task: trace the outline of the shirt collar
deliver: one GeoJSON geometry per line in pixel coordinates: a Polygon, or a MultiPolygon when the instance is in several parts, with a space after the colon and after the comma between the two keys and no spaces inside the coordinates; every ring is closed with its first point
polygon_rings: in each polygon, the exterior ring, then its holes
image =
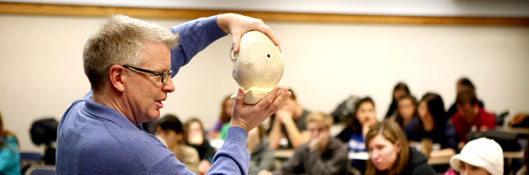
{"type": "Polygon", "coordinates": [[[136,127],[133,123],[120,113],[114,109],[104,105],[95,102],[91,99],[92,95],[92,91],[91,91],[83,98],[86,102],[86,108],[85,112],[86,112],[96,117],[97,117],[108,120],[112,122],[121,127],[131,129],[140,129],[141,131],[141,124],[137,126],[136,127]]]}

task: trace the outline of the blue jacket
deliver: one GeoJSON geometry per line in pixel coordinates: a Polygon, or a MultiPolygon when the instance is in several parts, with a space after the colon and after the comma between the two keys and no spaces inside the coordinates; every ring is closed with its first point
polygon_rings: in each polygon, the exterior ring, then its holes
{"type": "Polygon", "coordinates": [[[4,146],[0,146],[0,174],[11,175],[19,175],[21,174],[20,163],[20,156],[17,147],[17,141],[14,137],[10,136],[6,136],[6,137],[1,138],[1,142],[6,145],[4,146]]]}
{"type": "MultiPolygon", "coordinates": [[[[140,126],[136,126],[120,113],[109,107],[91,101],[92,92],[89,92],[84,98],[76,101],[69,107],[63,116],[59,125],[57,145],[57,175],[94,174],[117,175],[125,174],[129,175],[134,174],[154,175],[159,174],[193,174],[185,165],[176,159],[171,151],[166,148],[158,139],[142,130],[140,126]]],[[[171,32],[179,34],[179,45],[171,49],[171,66],[174,71],[173,77],[180,67],[188,63],[194,55],[219,38],[226,35],[218,26],[216,22],[216,16],[192,21],[171,28],[171,32]]],[[[249,156],[246,147],[247,132],[243,129],[238,127],[231,127],[228,131],[224,145],[220,149],[214,157],[212,165],[208,174],[247,174],[248,170],[249,156]]]]}

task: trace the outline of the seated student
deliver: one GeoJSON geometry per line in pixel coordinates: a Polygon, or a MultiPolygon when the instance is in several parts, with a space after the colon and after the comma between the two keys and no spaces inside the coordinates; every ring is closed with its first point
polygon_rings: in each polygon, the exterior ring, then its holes
{"type": "Polygon", "coordinates": [[[457,94],[456,100],[458,111],[451,119],[452,124],[455,128],[459,140],[458,147],[459,149],[463,147],[466,141],[466,137],[470,131],[484,131],[491,130],[496,128],[496,121],[495,116],[487,112],[479,106],[477,98],[473,89],[464,89],[457,94]]]}
{"type": "Polygon", "coordinates": [[[292,157],[284,163],[281,170],[283,174],[297,174],[320,175],[346,174],[348,169],[349,164],[347,156],[347,150],[340,140],[330,137],[330,126],[332,125],[333,121],[332,117],[326,114],[318,112],[309,114],[306,120],[309,133],[310,133],[310,141],[299,146],[292,157]]]}
{"type": "MultiPolygon", "coordinates": [[[[464,89],[470,89],[475,92],[476,92],[476,89],[474,85],[468,78],[464,77],[463,77],[459,79],[456,84],[456,94],[460,92],[464,89]]],[[[447,112],[448,115],[446,116],[451,117],[455,115],[453,114],[456,114],[458,110],[457,107],[456,102],[454,102],[449,108],[447,112]]],[[[484,103],[480,100],[478,98],[478,105],[482,108],[484,108],[484,103]]]]}
{"type": "Polygon", "coordinates": [[[384,121],[376,124],[371,127],[366,135],[366,145],[368,150],[370,161],[368,161],[366,173],[368,175],[383,174],[387,174],[391,175],[395,174],[410,175],[435,175],[436,173],[427,163],[427,158],[422,154],[413,148],[408,146],[408,142],[403,132],[397,123],[390,120],[384,120],[384,121]]]}
{"type": "Polygon", "coordinates": [[[426,93],[423,97],[419,104],[418,110],[419,116],[418,118],[412,120],[404,129],[405,132],[412,146],[419,150],[428,157],[434,158],[441,157],[452,157],[457,149],[457,138],[455,130],[451,123],[449,122],[445,112],[444,104],[442,98],[438,94],[432,93],[426,93]]]}
{"type": "Polygon", "coordinates": [[[461,151],[461,153],[456,155],[451,158],[450,163],[451,168],[457,171],[462,175],[503,175],[504,167],[503,156],[503,152],[501,146],[493,140],[486,138],[480,138],[471,141],[466,144],[461,151]]]}
{"type": "Polygon", "coordinates": [[[155,132],[155,136],[161,140],[167,147],[167,148],[173,152],[175,157],[180,161],[185,164],[188,169],[195,173],[198,173],[198,169],[199,157],[198,152],[193,148],[184,144],[184,133],[183,129],[182,124],[178,118],[174,115],[168,114],[158,120],[158,123],[155,132]]]}
{"type": "Polygon", "coordinates": [[[250,154],[250,162],[248,172],[249,175],[256,175],[271,174],[273,166],[274,160],[274,152],[269,146],[268,138],[265,136],[266,132],[263,125],[259,125],[259,126],[253,129],[248,132],[247,149],[250,154]]]}
{"type": "Polygon", "coordinates": [[[410,91],[407,85],[403,82],[400,82],[396,84],[393,90],[392,97],[392,103],[391,103],[385,116],[385,118],[388,118],[392,116],[395,112],[397,108],[397,100],[402,96],[411,94],[410,93],[410,91]]]}
{"type": "Polygon", "coordinates": [[[20,156],[18,150],[18,140],[15,134],[5,129],[4,127],[1,112],[0,115],[0,174],[13,175],[17,175],[21,174],[20,160],[20,156]]]}
{"type": "Polygon", "coordinates": [[[348,145],[348,156],[351,161],[352,166],[362,173],[365,171],[365,165],[368,158],[364,140],[366,134],[370,126],[376,123],[375,105],[373,101],[370,97],[365,97],[360,99],[355,103],[354,108],[354,116],[351,116],[347,127],[344,128],[336,137],[348,145]]]}
{"type": "Polygon", "coordinates": [[[229,126],[232,115],[233,105],[234,105],[234,101],[231,97],[231,95],[227,95],[223,100],[221,104],[221,110],[219,119],[212,129],[208,132],[209,138],[214,139],[220,138],[220,139],[224,140],[226,133],[227,129],[229,126]]]}
{"type": "Polygon", "coordinates": [[[212,159],[216,152],[214,148],[210,145],[208,140],[204,138],[205,134],[204,133],[204,128],[201,121],[197,118],[191,118],[186,121],[184,125],[185,140],[187,141],[188,145],[196,149],[199,155],[199,159],[200,161],[198,165],[198,170],[201,174],[205,174],[209,169],[211,165],[212,159]]]}
{"type": "Polygon", "coordinates": [[[309,136],[307,130],[306,132],[307,126],[305,122],[307,116],[310,112],[302,107],[298,102],[294,91],[290,88],[291,95],[290,97],[279,111],[275,113],[275,118],[272,120],[270,120],[271,124],[269,135],[270,146],[272,149],[276,149],[280,147],[280,141],[285,138],[287,142],[286,147],[291,148],[296,148],[309,140],[309,136]]]}
{"type": "Polygon", "coordinates": [[[396,121],[403,129],[412,119],[417,118],[417,101],[415,97],[411,95],[407,95],[401,96],[397,101],[397,108],[394,117],[394,121],[396,121]]]}

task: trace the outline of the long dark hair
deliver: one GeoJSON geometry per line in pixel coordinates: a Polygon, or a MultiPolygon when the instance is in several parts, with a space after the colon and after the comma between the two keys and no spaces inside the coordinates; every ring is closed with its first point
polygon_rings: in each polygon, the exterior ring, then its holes
{"type": "Polygon", "coordinates": [[[410,91],[407,85],[403,82],[398,82],[395,86],[393,90],[391,95],[392,101],[388,110],[385,117],[390,117],[394,112],[397,106],[397,100],[399,99],[395,99],[394,95],[396,90],[400,89],[404,89],[408,95],[409,93],[410,95],[410,91]]]}
{"type": "Polygon", "coordinates": [[[356,116],[357,116],[358,110],[362,103],[371,103],[374,107],[375,105],[375,104],[371,97],[368,96],[357,100],[354,105],[354,113],[347,118],[349,118],[348,127],[350,127],[351,130],[352,128],[353,133],[357,133],[362,131],[362,127],[356,116]]]}
{"type": "Polygon", "coordinates": [[[421,102],[425,102],[427,106],[428,110],[432,117],[434,121],[434,128],[431,132],[427,133],[424,131],[423,124],[422,120],[419,120],[419,124],[418,126],[419,131],[424,132],[425,136],[430,137],[434,140],[438,142],[442,140],[444,136],[444,132],[445,128],[448,118],[446,115],[446,111],[445,110],[443,101],[440,95],[439,95],[435,93],[429,92],[425,94],[421,100],[421,102]]]}
{"type": "Polygon", "coordinates": [[[182,134],[184,133],[183,126],[181,122],[176,115],[170,114],[168,114],[158,120],[157,126],[161,128],[159,129],[166,130],[172,130],[176,132],[178,134],[182,134]]]}

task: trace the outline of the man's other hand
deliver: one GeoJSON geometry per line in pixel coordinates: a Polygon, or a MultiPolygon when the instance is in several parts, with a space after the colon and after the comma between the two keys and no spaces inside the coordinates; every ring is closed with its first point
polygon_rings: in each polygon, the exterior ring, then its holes
{"type": "Polygon", "coordinates": [[[291,94],[287,88],[282,88],[276,87],[256,104],[251,105],[247,104],[244,104],[244,99],[245,93],[243,89],[239,88],[235,101],[233,112],[233,114],[230,125],[232,127],[240,127],[244,129],[248,132],[249,131],[263,122],[267,118],[278,110],[290,96],[291,94]]]}

